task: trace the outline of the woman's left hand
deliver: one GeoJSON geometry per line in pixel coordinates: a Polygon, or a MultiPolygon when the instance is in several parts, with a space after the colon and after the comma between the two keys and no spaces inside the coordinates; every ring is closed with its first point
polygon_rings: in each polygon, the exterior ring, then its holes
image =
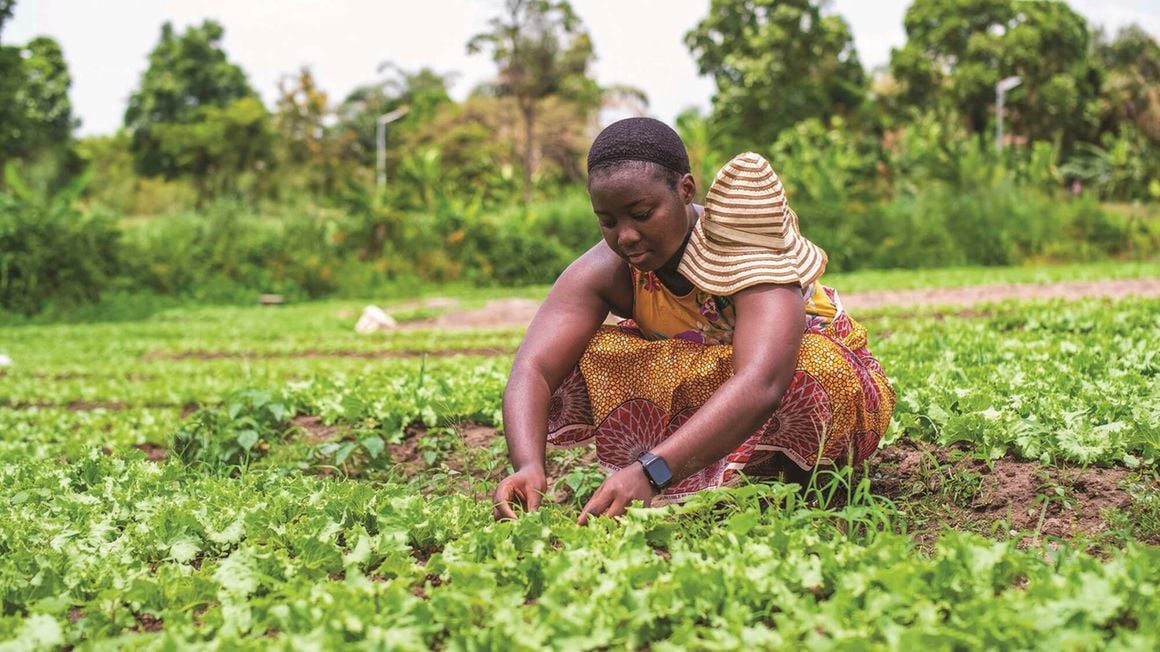
{"type": "Polygon", "coordinates": [[[585,526],[590,516],[606,515],[615,517],[623,514],[633,501],[641,499],[646,507],[650,505],[655,493],[647,478],[641,465],[636,462],[614,473],[604,481],[584,507],[578,520],[579,525],[585,526]]]}

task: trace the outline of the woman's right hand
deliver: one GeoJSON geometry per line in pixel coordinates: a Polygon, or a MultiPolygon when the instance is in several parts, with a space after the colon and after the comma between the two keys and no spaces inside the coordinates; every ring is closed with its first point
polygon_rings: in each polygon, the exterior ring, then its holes
{"type": "Polygon", "coordinates": [[[543,496],[547,491],[547,481],[543,468],[527,467],[504,478],[497,487],[494,496],[494,513],[496,520],[514,520],[519,517],[513,507],[517,503],[527,512],[537,511],[540,506],[543,496]]]}

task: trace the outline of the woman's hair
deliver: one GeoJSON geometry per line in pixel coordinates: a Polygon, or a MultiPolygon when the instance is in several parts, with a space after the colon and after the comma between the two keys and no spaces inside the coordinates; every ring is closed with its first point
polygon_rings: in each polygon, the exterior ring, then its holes
{"type": "Polygon", "coordinates": [[[625,169],[648,170],[674,190],[682,177],[691,171],[687,151],[680,137],[672,128],[660,121],[650,118],[628,118],[609,125],[595,139],[589,152],[587,165],[589,177],[607,175],[625,169]]]}

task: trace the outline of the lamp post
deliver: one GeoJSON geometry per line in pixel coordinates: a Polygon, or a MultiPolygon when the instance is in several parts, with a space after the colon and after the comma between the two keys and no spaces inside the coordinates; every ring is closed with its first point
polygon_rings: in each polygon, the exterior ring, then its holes
{"type": "Polygon", "coordinates": [[[1006,93],[1021,84],[1021,77],[1017,76],[1012,76],[999,81],[996,85],[997,102],[996,121],[996,149],[997,153],[1002,152],[1003,124],[1005,97],[1006,93]]]}
{"type": "Polygon", "coordinates": [[[409,110],[409,106],[402,106],[388,113],[379,116],[377,120],[376,139],[376,143],[377,157],[376,161],[377,181],[377,185],[380,189],[386,184],[386,159],[385,155],[386,143],[386,125],[401,118],[407,114],[409,110]]]}

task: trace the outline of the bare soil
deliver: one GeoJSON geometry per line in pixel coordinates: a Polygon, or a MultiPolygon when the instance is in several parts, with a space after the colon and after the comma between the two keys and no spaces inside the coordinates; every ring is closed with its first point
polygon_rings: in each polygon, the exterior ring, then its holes
{"type": "Polygon", "coordinates": [[[334,425],[327,425],[323,423],[321,417],[315,416],[303,416],[296,417],[291,420],[291,424],[300,428],[305,432],[305,437],[308,442],[317,444],[336,439],[340,439],[345,435],[346,429],[340,426],[334,425]]]}
{"type": "Polygon", "coordinates": [[[1107,530],[1106,511],[1127,509],[1134,497],[1122,486],[1130,471],[1120,467],[1045,466],[1033,461],[1020,461],[1008,456],[988,463],[972,456],[969,450],[961,446],[939,449],[932,444],[904,440],[880,451],[870,462],[869,470],[873,492],[891,499],[914,518],[930,518],[937,529],[943,526],[987,532],[998,522],[1004,522],[1007,530],[1022,533],[1032,532],[1044,537],[1073,538],[1094,538],[1107,530]]]}
{"type": "MultiPolygon", "coordinates": [[[[852,311],[898,306],[962,308],[980,304],[1014,299],[1025,300],[1056,298],[1075,299],[1132,295],[1146,297],[1160,296],[1160,278],[1066,282],[1047,284],[1014,284],[977,286],[973,287],[859,292],[840,294],[844,307],[852,311]]],[[[405,329],[443,329],[447,330],[523,328],[529,324],[540,306],[539,302],[525,299],[507,299],[489,302],[483,308],[467,311],[449,311],[436,318],[408,323],[401,327],[405,329]]],[[[962,311],[955,313],[963,316],[986,316],[986,314],[962,311]]]]}
{"type": "Polygon", "coordinates": [[[482,308],[464,311],[449,311],[431,319],[415,321],[402,325],[402,329],[412,330],[417,329],[436,329],[451,330],[517,328],[526,327],[531,321],[540,305],[539,301],[514,298],[490,301],[482,308]]]}
{"type": "Polygon", "coordinates": [[[1065,282],[1046,284],[1018,284],[996,285],[956,288],[940,288],[892,291],[872,291],[840,295],[843,305],[850,310],[861,310],[893,306],[934,306],[959,307],[1008,300],[1029,300],[1056,298],[1071,299],[1128,296],[1160,297],[1160,278],[1138,279],[1065,282]]]}
{"type": "Polygon", "coordinates": [[[459,355],[470,356],[495,356],[511,354],[514,350],[503,348],[469,348],[429,351],[407,350],[381,351],[333,350],[316,350],[281,352],[223,351],[190,351],[182,352],[154,351],[143,355],[144,360],[188,360],[255,359],[307,359],[328,358],[397,359],[424,357],[447,357],[459,355]]]}
{"type": "Polygon", "coordinates": [[[144,442],[133,447],[141,451],[146,455],[148,460],[154,462],[160,462],[164,460],[168,457],[169,451],[164,446],[150,442],[144,442]]]}

